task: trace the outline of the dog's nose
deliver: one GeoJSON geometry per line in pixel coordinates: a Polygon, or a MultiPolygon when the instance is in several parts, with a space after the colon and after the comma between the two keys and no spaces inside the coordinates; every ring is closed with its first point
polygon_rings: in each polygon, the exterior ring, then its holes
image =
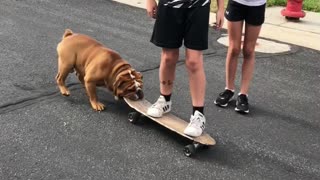
{"type": "Polygon", "coordinates": [[[139,98],[139,99],[143,99],[144,98],[144,94],[142,90],[140,89],[138,89],[137,94],[139,98]]]}
{"type": "Polygon", "coordinates": [[[128,96],[129,99],[135,101],[139,100],[139,96],[136,94],[130,94],[132,95],[128,96]]]}
{"type": "Polygon", "coordinates": [[[145,98],[144,97],[144,94],[142,90],[140,89],[139,88],[136,92],[136,93],[130,95],[128,98],[135,101],[141,99],[145,98]]]}

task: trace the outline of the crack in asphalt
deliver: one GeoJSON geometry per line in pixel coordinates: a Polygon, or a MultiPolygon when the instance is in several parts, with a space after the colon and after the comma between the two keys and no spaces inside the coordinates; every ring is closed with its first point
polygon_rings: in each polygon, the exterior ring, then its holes
{"type": "MultiPolygon", "coordinates": [[[[43,91],[40,93],[38,93],[35,95],[16,100],[17,101],[10,102],[0,105],[0,114],[4,114],[10,112],[20,109],[22,109],[28,106],[35,104],[44,100],[48,100],[61,94],[60,93],[60,92],[56,90],[50,90],[50,89],[47,91],[43,91]]],[[[67,87],[72,89],[73,90],[81,89],[80,87],[72,88],[73,87],[78,85],[81,83],[71,83],[67,85],[67,87]]]]}

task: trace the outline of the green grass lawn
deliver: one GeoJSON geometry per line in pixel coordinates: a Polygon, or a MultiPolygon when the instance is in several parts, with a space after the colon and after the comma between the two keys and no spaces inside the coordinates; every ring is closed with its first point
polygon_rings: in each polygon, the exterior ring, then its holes
{"type": "MultiPolygon", "coordinates": [[[[311,11],[316,12],[320,12],[320,0],[304,0],[303,3],[303,10],[311,11]]],[[[267,0],[267,5],[268,7],[273,6],[286,6],[287,2],[287,0],[267,0]]],[[[215,12],[217,8],[216,4],[216,0],[212,0],[211,6],[211,10],[214,12],[215,12]]],[[[225,7],[227,4],[228,0],[225,0],[225,7]]]]}

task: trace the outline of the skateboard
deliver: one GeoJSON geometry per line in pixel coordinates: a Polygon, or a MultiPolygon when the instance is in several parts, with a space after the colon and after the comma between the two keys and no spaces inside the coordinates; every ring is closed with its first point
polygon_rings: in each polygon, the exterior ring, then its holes
{"type": "Polygon", "coordinates": [[[139,120],[141,116],[145,116],[172,131],[192,141],[192,144],[185,146],[183,151],[185,156],[189,157],[195,154],[197,150],[203,148],[207,148],[216,144],[216,141],[208,134],[204,132],[201,136],[197,137],[192,137],[187,135],[183,133],[184,129],[188,126],[188,122],[179,118],[171,113],[167,113],[163,115],[163,116],[159,118],[155,118],[148,115],[147,114],[147,110],[152,104],[148,101],[144,99],[143,99],[136,101],[131,100],[126,98],[124,98],[125,102],[132,108],[136,111],[128,113],[128,119],[130,123],[136,124],[139,120]]]}

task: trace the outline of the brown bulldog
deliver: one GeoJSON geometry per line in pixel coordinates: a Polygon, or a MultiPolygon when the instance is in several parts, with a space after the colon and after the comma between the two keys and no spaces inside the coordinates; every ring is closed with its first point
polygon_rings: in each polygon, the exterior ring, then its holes
{"type": "Polygon", "coordinates": [[[71,30],[66,29],[61,42],[57,45],[58,61],[58,72],[56,76],[56,81],[62,95],[69,96],[70,92],[65,85],[65,80],[69,73],[76,71],[76,74],[81,83],[85,86],[92,108],[97,111],[101,111],[104,110],[104,105],[97,100],[96,90],[96,86],[105,86],[113,93],[116,99],[124,97],[134,100],[143,99],[143,93],[142,88],[143,86],[142,75],[131,67],[129,63],[122,59],[118,53],[105,47],[97,41],[83,34],[74,34],[71,30]]]}

